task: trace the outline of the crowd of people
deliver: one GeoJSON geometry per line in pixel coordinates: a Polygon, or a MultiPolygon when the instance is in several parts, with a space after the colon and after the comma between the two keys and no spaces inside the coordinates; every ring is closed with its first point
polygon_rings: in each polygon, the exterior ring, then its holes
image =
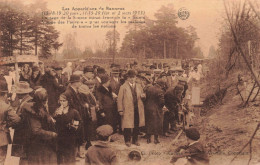
{"type": "MultiPolygon", "coordinates": [[[[181,66],[176,66],[165,63],[160,66],[152,64],[140,66],[136,63],[123,67],[116,64],[112,64],[109,70],[97,65],[86,65],[79,67],[73,67],[72,62],[68,62],[66,67],[54,66],[46,66],[42,62],[32,65],[25,64],[21,67],[18,78],[18,83],[15,74],[14,66],[10,66],[8,72],[1,72],[0,81],[0,87],[1,93],[0,100],[1,104],[0,111],[1,136],[0,149],[1,157],[0,161],[4,161],[7,149],[7,146],[10,142],[10,134],[7,128],[11,127],[15,130],[12,145],[12,155],[20,157],[20,164],[72,164],[76,162],[77,157],[86,159],[86,164],[115,164],[118,162],[115,152],[106,145],[106,141],[113,141],[108,137],[116,133],[122,134],[127,147],[133,145],[140,146],[138,138],[141,135],[147,139],[147,143],[151,143],[151,136],[154,136],[154,144],[160,143],[159,136],[164,136],[168,137],[177,130],[177,126],[183,123],[183,126],[188,123],[185,116],[189,111],[191,105],[187,96],[191,87],[193,82],[198,83],[202,74],[201,65],[195,66],[192,70],[188,69],[184,70],[181,66]],[[100,140],[98,143],[92,146],[92,141],[100,140]],[[84,155],[83,144],[88,153],[84,155]]],[[[208,160],[201,145],[197,145],[199,134],[197,130],[193,128],[191,129],[186,129],[186,136],[194,140],[191,150],[197,154],[189,152],[192,155],[186,154],[182,157],[188,157],[190,162],[198,161],[207,164],[208,160]]],[[[176,159],[178,157],[173,157],[172,162],[176,159]]]]}

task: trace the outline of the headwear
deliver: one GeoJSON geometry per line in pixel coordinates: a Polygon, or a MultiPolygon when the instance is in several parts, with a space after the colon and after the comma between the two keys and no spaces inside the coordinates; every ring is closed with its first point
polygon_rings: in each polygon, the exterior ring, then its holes
{"type": "Polygon", "coordinates": [[[1,93],[8,92],[8,87],[7,83],[5,79],[1,79],[0,82],[0,91],[1,93]]]}
{"type": "Polygon", "coordinates": [[[154,73],[160,74],[158,73],[161,73],[161,69],[156,69],[155,68],[154,73]]]}
{"type": "Polygon", "coordinates": [[[200,139],[200,134],[196,128],[190,128],[185,130],[186,135],[188,138],[196,141],[200,139]]]}
{"type": "Polygon", "coordinates": [[[164,63],[163,66],[163,68],[169,67],[170,66],[166,63],[164,63]]]}
{"type": "Polygon", "coordinates": [[[178,68],[177,66],[176,71],[184,71],[181,66],[179,67],[178,68]]]}
{"type": "Polygon", "coordinates": [[[60,70],[64,69],[63,68],[59,66],[55,66],[53,67],[56,71],[60,70]]]}
{"type": "Polygon", "coordinates": [[[19,94],[25,94],[29,93],[33,91],[32,87],[31,89],[29,83],[25,81],[21,81],[17,84],[16,89],[16,93],[19,94]]]}
{"type": "Polygon", "coordinates": [[[96,129],[97,134],[100,136],[105,137],[110,137],[108,136],[112,135],[113,131],[113,128],[109,125],[103,125],[101,126],[96,129]]]}
{"type": "Polygon", "coordinates": [[[133,160],[140,161],[141,159],[141,155],[139,151],[134,150],[132,151],[128,154],[128,158],[131,160],[133,160]]]}
{"type": "Polygon", "coordinates": [[[95,85],[95,80],[89,80],[83,83],[85,84],[89,87],[91,88],[92,87],[95,85]]]}
{"type": "Polygon", "coordinates": [[[134,70],[130,70],[127,72],[127,76],[132,78],[133,77],[137,76],[136,75],[136,72],[134,70]]]}
{"type": "Polygon", "coordinates": [[[70,83],[79,82],[80,82],[81,78],[80,79],[80,75],[76,74],[74,74],[70,76],[70,83]]]}
{"type": "Polygon", "coordinates": [[[160,76],[160,78],[164,76],[166,76],[168,75],[164,72],[162,72],[160,76]]]}
{"type": "Polygon", "coordinates": [[[87,60],[82,59],[78,61],[82,63],[86,61],[87,60]]]}
{"type": "Polygon", "coordinates": [[[136,76],[141,79],[146,81],[147,83],[151,83],[151,82],[147,77],[138,75],[136,76]]]}
{"type": "Polygon", "coordinates": [[[92,72],[94,72],[94,68],[90,66],[85,66],[87,67],[84,67],[83,73],[92,72]]]}
{"type": "Polygon", "coordinates": [[[88,86],[84,84],[83,84],[78,88],[78,92],[85,95],[87,95],[92,91],[90,91],[88,86]]]}
{"type": "Polygon", "coordinates": [[[94,69],[101,67],[97,65],[93,65],[93,69],[94,69]]]}
{"type": "Polygon", "coordinates": [[[151,69],[156,69],[156,66],[155,65],[151,65],[150,68],[151,69]]]}
{"type": "Polygon", "coordinates": [[[146,70],[146,76],[151,76],[152,75],[152,71],[148,70],[147,72],[146,70]]]}
{"type": "Polygon", "coordinates": [[[171,71],[177,71],[176,68],[177,67],[172,67],[168,70],[171,71]]]}
{"type": "Polygon", "coordinates": [[[115,69],[112,69],[111,73],[120,73],[120,69],[119,69],[113,68],[115,69]]]}
{"type": "Polygon", "coordinates": [[[97,73],[100,74],[105,74],[105,72],[106,72],[104,68],[100,67],[98,68],[97,69],[97,73]]]}
{"type": "Polygon", "coordinates": [[[110,78],[108,74],[105,74],[100,77],[101,81],[101,84],[103,84],[109,81],[110,78]]]}
{"type": "Polygon", "coordinates": [[[46,89],[42,88],[38,88],[37,90],[36,88],[34,95],[33,94],[33,99],[37,104],[41,104],[47,100],[48,98],[47,92],[46,89]]]}
{"type": "Polygon", "coordinates": [[[32,68],[32,72],[39,71],[40,70],[38,66],[33,66],[32,68]]]}

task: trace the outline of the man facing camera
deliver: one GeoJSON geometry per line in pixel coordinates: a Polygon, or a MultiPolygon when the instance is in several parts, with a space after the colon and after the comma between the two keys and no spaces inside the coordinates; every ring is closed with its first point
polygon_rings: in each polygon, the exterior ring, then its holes
{"type": "Polygon", "coordinates": [[[131,145],[131,136],[133,136],[132,139],[132,144],[139,146],[138,138],[139,128],[145,125],[144,112],[144,107],[142,99],[144,96],[143,90],[140,84],[135,83],[136,77],[136,72],[133,70],[129,70],[127,74],[127,80],[120,88],[118,96],[118,102],[117,104],[119,113],[122,119],[122,126],[124,137],[125,143],[129,148],[131,145]]]}

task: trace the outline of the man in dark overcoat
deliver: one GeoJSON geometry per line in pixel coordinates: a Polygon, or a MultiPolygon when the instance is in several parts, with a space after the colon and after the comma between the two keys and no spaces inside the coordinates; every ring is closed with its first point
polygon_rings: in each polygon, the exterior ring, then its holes
{"type": "Polygon", "coordinates": [[[169,111],[164,115],[163,127],[164,135],[167,135],[167,132],[169,132],[169,125],[171,122],[171,126],[175,127],[170,129],[175,129],[177,128],[176,124],[178,120],[178,112],[181,101],[181,99],[183,91],[183,86],[179,85],[175,86],[177,87],[170,87],[166,92],[164,96],[165,100],[165,105],[169,111]]]}
{"type": "Polygon", "coordinates": [[[82,145],[86,140],[87,142],[86,147],[87,149],[90,145],[91,147],[91,137],[90,132],[91,132],[90,128],[91,124],[91,116],[89,112],[89,104],[84,100],[80,96],[79,89],[82,85],[81,79],[79,75],[71,75],[70,80],[70,85],[69,85],[64,93],[64,94],[67,98],[72,108],[77,110],[79,113],[83,121],[83,128],[80,132],[80,137],[78,140],[79,145],[82,145]]]}
{"type": "Polygon", "coordinates": [[[164,104],[164,91],[161,89],[163,88],[165,84],[162,80],[158,80],[155,85],[148,88],[146,92],[146,97],[144,107],[145,105],[145,122],[147,134],[147,143],[150,143],[151,141],[151,135],[154,135],[154,142],[155,144],[159,143],[158,136],[160,134],[162,134],[163,122],[163,109],[162,111],[164,104]]]}

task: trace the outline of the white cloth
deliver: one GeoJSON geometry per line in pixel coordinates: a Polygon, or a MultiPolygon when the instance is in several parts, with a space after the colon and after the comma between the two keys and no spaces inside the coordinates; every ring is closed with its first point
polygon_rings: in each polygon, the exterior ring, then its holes
{"type": "Polygon", "coordinates": [[[95,78],[100,82],[98,83],[101,83],[101,79],[98,77],[95,78]]]}
{"type": "Polygon", "coordinates": [[[62,72],[62,74],[67,73],[68,75],[68,80],[70,80],[70,76],[72,75],[72,68],[70,67],[65,67],[62,72]]]}

